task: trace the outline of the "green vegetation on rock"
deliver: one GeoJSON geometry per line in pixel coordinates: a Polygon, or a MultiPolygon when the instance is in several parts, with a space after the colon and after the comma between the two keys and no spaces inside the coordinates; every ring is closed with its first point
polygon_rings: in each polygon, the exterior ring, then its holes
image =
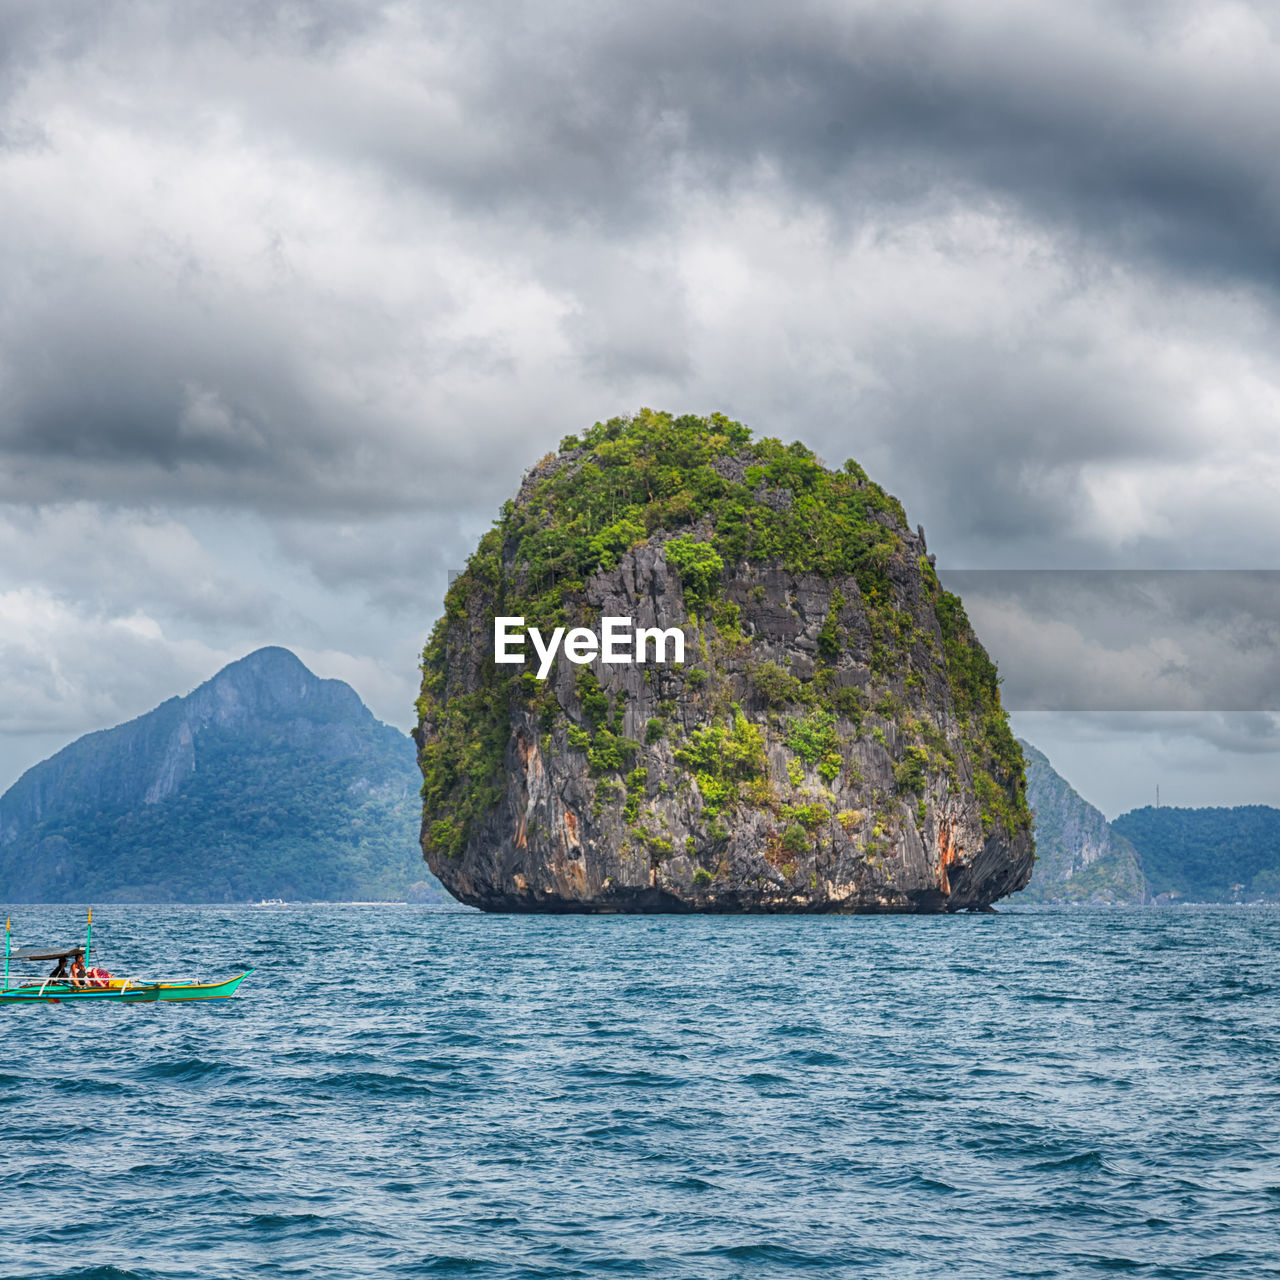
{"type": "MultiPolygon", "coordinates": [[[[874,639],[870,668],[882,680],[909,675],[912,646],[922,643],[914,617],[895,593],[889,566],[902,554],[906,520],[901,506],[852,461],[833,472],[799,442],[752,438],[748,428],[717,413],[705,418],[644,411],[632,418],[615,418],[562,441],[562,453],[543,458],[449,589],[442,617],[424,651],[420,720],[428,725],[421,757],[428,846],[449,857],[461,852],[475,823],[500,797],[512,704],[523,703],[557,716],[548,694],[514,668],[486,664],[477,688],[448,690],[450,639],[478,603],[488,620],[494,612],[521,617],[544,631],[581,622],[575,609],[588,579],[649,538],[662,540],[668,565],[679,575],[691,616],[729,604],[722,596],[726,565],[775,562],[794,574],[854,575],[874,639]]],[[[999,826],[1011,833],[1028,826],[1020,753],[1000,704],[996,668],[976,641],[958,598],[942,590],[928,562],[921,570],[940,629],[952,696],[970,756],[987,832],[999,826]]],[[[827,704],[833,694],[767,663],[754,670],[753,681],[773,706],[804,700],[818,705],[789,732],[788,743],[830,783],[841,767],[827,704]]],[[[583,698],[584,727],[570,729],[575,746],[590,732],[593,771],[620,771],[630,766],[635,746],[604,726],[605,709],[593,691],[583,698]]],[[[834,658],[841,645],[839,614],[844,601],[837,591],[818,641],[819,661],[834,658]]],[[[903,786],[917,786],[917,766],[911,765],[903,786]]],[[[691,686],[708,678],[690,670],[691,686]]],[[[724,802],[709,801],[717,815],[724,802]]]]}
{"type": "MultiPolygon", "coordinates": [[[[705,728],[693,730],[685,744],[675,751],[674,759],[690,771],[704,802],[704,810],[717,833],[721,815],[739,799],[743,784],[764,783],[767,768],[763,736],[758,726],[747,721],[740,709],[735,709],[731,725],[712,724],[705,728]]],[[[757,788],[756,799],[762,793],[757,788]]]]}
{"type": "MultiPolygon", "coordinates": [[[[722,889],[726,851],[747,814],[798,875],[796,829],[806,834],[805,858],[818,857],[822,832],[788,815],[806,786],[855,791],[844,812],[884,809],[879,835],[833,827],[855,851],[864,839],[902,850],[908,826],[933,845],[944,837],[925,823],[962,821],[948,804],[934,813],[924,797],[953,795],[981,817],[969,846],[996,838],[1030,848],[1022,760],[1000,703],[997,673],[969,626],[959,599],[943,590],[900,505],[852,461],[831,471],[805,445],[764,438],[722,415],[680,417],[644,410],[566,438],[533,468],[448,591],[443,614],[423,652],[418,734],[424,808],[423,849],[434,867],[513,839],[523,851],[530,836],[522,818],[503,829],[513,777],[525,777],[535,740],[541,767],[572,773],[588,804],[548,799],[558,840],[578,840],[580,822],[622,823],[628,848],[644,847],[661,860],[691,857],[722,889]],[[563,655],[543,682],[524,667],[491,661],[493,616],[518,616],[547,636],[555,627],[597,626],[601,612],[625,612],[633,590],[685,633],[685,665],[648,667],[632,681],[596,663],[566,671],[563,655]],[[660,822],[680,828],[674,843],[660,822]]],[[[693,880],[693,864],[662,873],[693,880]]],[[[764,894],[768,876],[748,881],[764,894]]]]}

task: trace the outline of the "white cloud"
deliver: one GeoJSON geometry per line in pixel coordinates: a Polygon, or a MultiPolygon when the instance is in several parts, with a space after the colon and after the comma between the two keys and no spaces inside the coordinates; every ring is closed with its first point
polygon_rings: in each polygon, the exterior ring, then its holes
{"type": "Polygon", "coordinates": [[[214,631],[268,621],[276,609],[273,594],[263,586],[243,581],[221,564],[185,524],[172,515],[146,510],[115,510],[87,502],[38,507],[0,506],[0,587],[29,587],[50,599],[76,601],[78,607],[108,619],[124,619],[148,608],[214,631]]]}
{"type": "Polygon", "coordinates": [[[109,617],[77,607],[38,589],[24,588],[0,592],[0,733],[21,735],[63,732],[71,736],[133,718],[176,693],[184,693],[239,654],[188,639],[176,641],[166,636],[158,621],[143,613],[109,617]]]}

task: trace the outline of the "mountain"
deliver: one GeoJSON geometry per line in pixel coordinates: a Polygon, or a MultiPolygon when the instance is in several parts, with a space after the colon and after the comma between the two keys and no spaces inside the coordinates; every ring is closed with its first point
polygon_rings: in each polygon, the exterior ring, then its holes
{"type": "Polygon", "coordinates": [[[0,799],[0,899],[10,902],[131,901],[226,902],[278,898],[293,900],[403,899],[418,881],[417,895],[432,891],[415,848],[418,784],[413,744],[405,734],[376,720],[348,684],[316,677],[290,651],[273,646],[231,664],[186,697],[175,697],[134,721],[87,735],[28,771],[0,799]]]}
{"type": "Polygon", "coordinates": [[[1119,816],[1111,826],[1128,838],[1139,852],[1152,897],[1207,902],[1280,899],[1280,809],[1255,805],[1225,808],[1144,807],[1119,816]]]}
{"type": "Polygon", "coordinates": [[[1019,893],[1019,901],[1111,903],[1142,903],[1147,897],[1142,860],[1131,842],[1112,828],[1098,809],[1088,803],[1055,771],[1045,755],[1025,741],[1019,740],[1026,763],[1027,798],[1035,817],[1036,863],[1029,885],[1019,893]]]}
{"type": "Polygon", "coordinates": [[[1099,811],[1080,797],[1052,767],[1048,759],[1029,743],[1019,742],[1026,762],[1027,798],[1034,813],[1037,862],[1030,883],[1019,895],[1019,901],[1113,903],[1184,900],[1199,902],[1280,901],[1280,809],[1263,806],[1194,809],[1141,807],[1107,822],[1099,811]]]}
{"type": "Polygon", "coordinates": [[[996,669],[974,635],[958,598],[941,589],[921,531],[911,532],[901,506],[852,461],[832,472],[803,445],[762,439],[721,415],[680,417],[644,410],[567,438],[533,468],[448,591],[444,613],[425,649],[417,734],[424,780],[422,848],[433,871],[457,898],[484,909],[526,911],[932,911],[980,908],[1026,884],[1034,859],[1021,756],[1000,704],[996,669]],[[614,620],[620,645],[607,662],[606,620],[614,620]],[[640,639],[635,627],[661,632],[662,648],[640,639]],[[554,660],[534,651],[564,642],[554,660]]]}

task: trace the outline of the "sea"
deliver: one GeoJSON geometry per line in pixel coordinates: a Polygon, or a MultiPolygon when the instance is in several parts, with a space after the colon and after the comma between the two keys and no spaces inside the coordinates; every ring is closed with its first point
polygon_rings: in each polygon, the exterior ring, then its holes
{"type": "MultiPolygon", "coordinates": [[[[875,917],[515,917],[419,906],[99,906],[93,917],[94,960],[120,976],[219,979],[253,968],[234,999],[203,1004],[0,1006],[0,1277],[25,1280],[236,1280],[261,1277],[692,1278],[903,1277],[1280,1276],[1280,908],[1064,909],[1010,906],[994,915],[875,917]]],[[[83,937],[83,911],[65,907],[12,907],[17,944],[83,937]]]]}

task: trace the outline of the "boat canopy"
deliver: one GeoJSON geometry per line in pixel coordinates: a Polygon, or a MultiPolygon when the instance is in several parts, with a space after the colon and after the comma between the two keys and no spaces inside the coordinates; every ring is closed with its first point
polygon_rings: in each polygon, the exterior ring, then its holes
{"type": "Polygon", "coordinates": [[[61,960],[85,953],[85,948],[83,944],[67,944],[57,947],[45,947],[35,946],[16,949],[10,954],[13,959],[29,961],[61,960]]]}

